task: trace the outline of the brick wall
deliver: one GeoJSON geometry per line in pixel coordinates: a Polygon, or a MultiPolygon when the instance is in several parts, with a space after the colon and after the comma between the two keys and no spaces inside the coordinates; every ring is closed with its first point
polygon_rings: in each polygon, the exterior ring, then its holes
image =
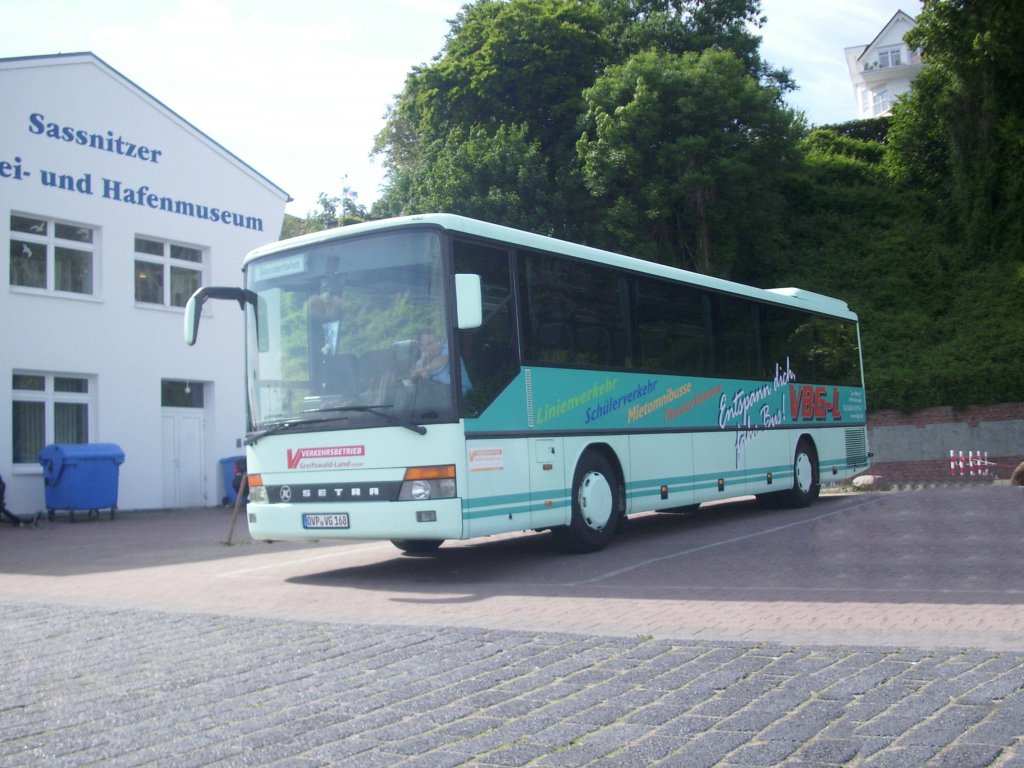
{"type": "Polygon", "coordinates": [[[959,468],[951,474],[947,461],[873,462],[867,474],[880,476],[885,484],[896,486],[922,484],[951,484],[968,483],[975,484],[1008,479],[1016,466],[1023,460],[1021,456],[994,457],[990,455],[987,459],[998,466],[989,466],[989,475],[978,474],[971,476],[968,472],[965,459],[964,476],[959,475],[959,468]]]}
{"type": "Polygon", "coordinates": [[[989,406],[970,406],[960,411],[948,406],[925,409],[911,414],[891,410],[874,412],[869,415],[869,429],[876,427],[906,425],[921,427],[931,424],[964,423],[976,428],[982,421],[1024,421],[1024,403],[1009,403],[989,406]]]}
{"type": "Polygon", "coordinates": [[[972,406],[962,410],[946,407],[931,408],[906,415],[897,411],[881,411],[869,414],[868,429],[870,449],[874,455],[869,474],[880,475],[889,485],[975,482],[987,482],[994,478],[967,477],[960,479],[959,468],[951,475],[949,464],[949,452],[988,451],[989,461],[999,465],[990,468],[995,478],[1008,479],[1014,468],[1024,460],[1024,403],[1010,403],[988,406],[972,406]]]}

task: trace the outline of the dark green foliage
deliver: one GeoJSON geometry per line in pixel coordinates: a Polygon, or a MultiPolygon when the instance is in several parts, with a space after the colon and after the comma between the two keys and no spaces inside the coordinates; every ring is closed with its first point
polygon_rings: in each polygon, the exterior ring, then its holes
{"type": "Polygon", "coordinates": [[[953,226],[941,205],[942,198],[915,185],[896,183],[889,177],[875,147],[862,147],[827,130],[818,130],[804,142],[805,164],[802,172],[790,179],[786,194],[792,203],[786,223],[793,254],[772,276],[785,282],[842,298],[860,315],[869,409],[897,409],[908,411],[939,405],[961,406],[1024,400],[1024,270],[1024,259],[995,264],[964,247],[963,233],[953,226]]]}
{"type": "Polygon", "coordinates": [[[563,209],[549,187],[548,162],[536,142],[529,140],[525,126],[501,125],[491,134],[483,126],[453,128],[448,135],[433,142],[422,151],[421,160],[429,166],[431,172],[424,174],[399,174],[394,177],[387,196],[375,209],[377,215],[395,215],[432,210],[454,211],[466,216],[546,233],[554,230],[556,217],[563,209]]]}
{"type": "Polygon", "coordinates": [[[890,119],[887,115],[878,117],[860,120],[854,120],[842,123],[821,126],[821,128],[827,129],[842,136],[854,139],[882,144],[886,142],[890,123],[890,119]]]}
{"type": "Polygon", "coordinates": [[[585,187],[607,209],[597,234],[605,243],[647,259],[710,274],[731,275],[741,254],[755,258],[763,251],[758,242],[744,241],[743,234],[755,227],[767,235],[773,226],[772,214],[782,208],[777,185],[795,158],[794,142],[800,128],[794,115],[776,104],[777,91],[764,87],[745,71],[742,61],[730,52],[710,48],[702,53],[668,54],[651,51],[636,54],[621,65],[610,66],[584,94],[588,108],[577,147],[585,187]]]}
{"type": "Polygon", "coordinates": [[[1020,0],[926,0],[915,28],[908,35],[908,44],[921,47],[927,66],[915,82],[913,96],[896,106],[892,120],[890,168],[897,179],[918,184],[944,199],[946,209],[960,231],[963,243],[978,259],[1015,260],[1024,248],[1024,91],[1024,61],[1020,47],[1024,32],[1024,14],[1020,0]]]}
{"type": "MultiPolygon", "coordinates": [[[[390,179],[376,215],[437,210],[456,213],[486,212],[490,221],[524,225],[524,207],[536,214],[537,202],[556,205],[557,220],[565,217],[557,202],[567,196],[581,198],[579,181],[572,175],[578,119],[583,109],[583,91],[608,62],[610,44],[602,32],[603,20],[597,2],[581,3],[558,0],[479,0],[462,8],[442,51],[432,64],[413,70],[390,113],[374,149],[381,154],[390,179]],[[479,176],[473,172],[470,156],[478,152],[490,156],[479,176]],[[512,161],[517,154],[526,160],[525,178],[512,161]],[[470,140],[477,149],[464,152],[457,144],[470,140]],[[454,171],[462,172],[463,178],[433,179],[454,171]]],[[[544,231],[549,229],[545,220],[534,224],[544,231]]],[[[574,234],[559,227],[560,234],[574,234]]]]}
{"type": "MultiPolygon", "coordinates": [[[[730,195],[727,186],[747,172],[746,159],[729,158],[730,141],[760,154],[761,169],[786,152],[785,134],[795,119],[781,104],[782,93],[791,86],[787,73],[772,69],[758,57],[759,40],[748,25],[760,24],[759,2],[752,0],[479,0],[462,8],[438,57],[410,73],[375,144],[388,172],[388,183],[374,216],[435,210],[481,215],[499,223],[523,226],[573,239],[635,252],[667,263],[686,263],[723,273],[737,248],[729,228],[720,229],[723,256],[719,262],[709,253],[708,222],[702,222],[684,238],[668,219],[687,216],[686,203],[672,196],[642,210],[623,205],[624,195],[607,196],[591,190],[601,186],[594,155],[577,144],[585,130],[599,142],[592,124],[603,107],[587,97],[623,67],[656,56],[653,66],[665,65],[671,77],[661,77],[653,99],[634,99],[633,126],[649,118],[660,122],[656,129],[631,137],[625,124],[618,133],[621,151],[640,161],[629,172],[638,179],[653,147],[636,143],[643,138],[662,143],[673,132],[693,146],[720,129],[729,134],[705,152],[690,179],[731,168],[734,180],[723,179],[718,195],[724,203],[710,214],[728,217],[724,202],[730,195]],[[658,230],[641,242],[627,233],[649,229],[652,215],[658,230]],[[680,101],[666,109],[660,95],[679,94],[680,101]],[[515,168],[515,157],[525,158],[524,169],[515,168]],[[477,154],[487,157],[483,166],[474,165],[477,154]]],[[[676,173],[678,158],[668,151],[653,159],[659,174],[653,185],[676,173]]],[[[631,73],[650,82],[661,72],[631,73]]],[[[625,87],[629,95],[644,87],[635,81],[625,87]]]]}

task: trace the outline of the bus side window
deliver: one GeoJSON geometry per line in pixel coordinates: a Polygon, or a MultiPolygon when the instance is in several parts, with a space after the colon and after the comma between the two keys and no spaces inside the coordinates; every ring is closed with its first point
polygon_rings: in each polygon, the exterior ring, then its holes
{"type": "MultiPolygon", "coordinates": [[[[579,328],[577,332],[577,338],[576,347],[580,361],[605,366],[611,365],[613,359],[613,353],[611,335],[606,327],[599,325],[590,325],[579,328]]],[[[616,361],[620,366],[622,361],[616,361]]]]}
{"type": "Polygon", "coordinates": [[[519,365],[514,332],[515,326],[508,250],[474,242],[456,239],[453,243],[454,272],[480,275],[483,301],[483,322],[479,328],[457,331],[458,348],[461,358],[461,365],[465,366],[472,388],[465,394],[463,402],[464,414],[469,417],[479,416],[516,375],[519,365]]]}
{"type": "Polygon", "coordinates": [[[520,273],[522,298],[524,358],[527,362],[556,365],[610,367],[624,367],[631,358],[627,283],[614,270],[540,252],[523,250],[520,254],[520,273]]]}
{"type": "Polygon", "coordinates": [[[681,375],[710,375],[712,365],[709,296],[701,291],[655,280],[637,279],[636,286],[637,331],[639,340],[640,366],[645,369],[681,375]]]}
{"type": "Polygon", "coordinates": [[[753,302],[740,297],[717,295],[715,299],[718,307],[717,327],[715,336],[716,356],[716,374],[729,378],[756,379],[762,369],[761,358],[762,343],[760,338],[757,305],[753,302]]]}

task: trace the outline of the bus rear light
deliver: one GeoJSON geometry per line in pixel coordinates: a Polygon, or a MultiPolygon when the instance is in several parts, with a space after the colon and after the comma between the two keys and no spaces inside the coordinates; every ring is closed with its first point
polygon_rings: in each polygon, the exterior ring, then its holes
{"type": "Polygon", "coordinates": [[[250,503],[263,504],[268,503],[268,494],[261,475],[257,474],[249,474],[247,477],[248,490],[250,503]]]}
{"type": "Polygon", "coordinates": [[[410,500],[423,501],[431,499],[454,498],[456,494],[455,465],[415,467],[407,468],[399,495],[399,500],[410,500]]]}

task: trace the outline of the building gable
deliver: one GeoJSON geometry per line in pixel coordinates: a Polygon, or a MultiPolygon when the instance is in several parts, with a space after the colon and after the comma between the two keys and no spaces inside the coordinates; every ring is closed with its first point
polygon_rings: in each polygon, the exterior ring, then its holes
{"type": "MultiPolygon", "coordinates": [[[[82,86],[79,100],[86,101],[99,80],[106,80],[111,89],[103,89],[108,95],[120,90],[125,98],[137,101],[139,105],[164,117],[192,139],[208,148],[210,152],[237,168],[240,172],[250,177],[286,203],[292,200],[286,192],[155,97],[91,52],[74,53],[0,59],[0,73],[36,69],[44,79],[52,79],[52,67],[62,68],[62,77],[69,78],[82,86]]],[[[77,134],[82,131],[87,137],[98,132],[102,137],[110,128],[96,130],[59,123],[56,119],[47,121],[41,113],[29,112],[38,116],[32,130],[40,130],[37,124],[47,124],[38,135],[47,135],[47,130],[71,136],[71,143],[76,143],[77,134]],[[59,128],[53,129],[51,123],[59,128]]],[[[156,163],[168,158],[153,157],[150,152],[143,152],[144,158],[137,154],[140,148],[154,149],[118,136],[110,135],[111,145],[106,150],[123,156],[156,163]],[[117,138],[123,138],[123,143],[118,143],[117,138]]],[[[87,142],[78,146],[89,146],[91,142],[87,142]]]]}

